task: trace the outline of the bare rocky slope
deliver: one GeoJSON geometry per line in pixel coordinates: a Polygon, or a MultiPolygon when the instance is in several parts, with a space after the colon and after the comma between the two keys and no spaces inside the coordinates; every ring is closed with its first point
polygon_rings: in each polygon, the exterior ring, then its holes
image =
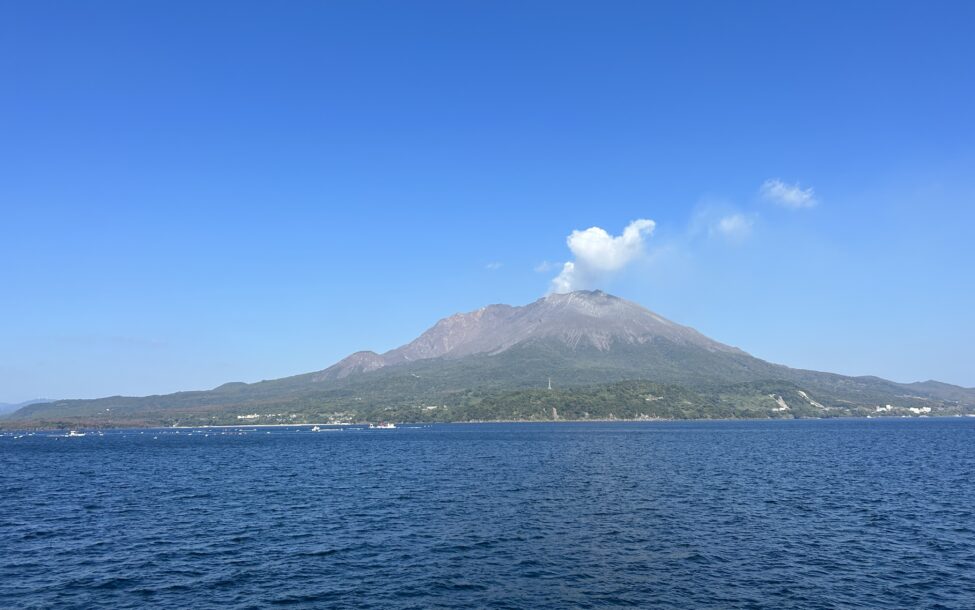
{"type": "Polygon", "coordinates": [[[533,341],[552,341],[572,350],[591,348],[603,352],[626,345],[642,345],[663,340],[675,345],[702,349],[710,352],[745,354],[740,350],[712,340],[691,328],[674,323],[634,303],[600,291],[579,291],[565,294],[551,294],[526,306],[490,305],[473,312],[457,314],[441,320],[412,342],[380,355],[373,352],[357,352],[315,376],[316,381],[344,378],[350,374],[373,371],[384,367],[434,358],[456,359],[477,354],[497,355],[518,345],[533,341]]]}

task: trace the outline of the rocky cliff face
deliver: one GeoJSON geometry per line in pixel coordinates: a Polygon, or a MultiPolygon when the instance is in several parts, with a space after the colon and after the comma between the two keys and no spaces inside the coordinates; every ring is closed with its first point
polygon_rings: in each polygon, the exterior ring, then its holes
{"type": "Polygon", "coordinates": [[[612,350],[615,345],[644,344],[661,338],[680,346],[696,347],[711,352],[744,353],[736,348],[713,341],[691,328],[674,323],[637,304],[600,291],[577,291],[565,294],[552,294],[525,306],[491,305],[473,312],[457,314],[441,320],[412,342],[380,355],[373,352],[358,352],[322,372],[319,379],[335,379],[388,366],[433,358],[453,359],[476,354],[498,354],[517,345],[536,340],[555,340],[569,349],[592,347],[602,351],[612,350]]]}

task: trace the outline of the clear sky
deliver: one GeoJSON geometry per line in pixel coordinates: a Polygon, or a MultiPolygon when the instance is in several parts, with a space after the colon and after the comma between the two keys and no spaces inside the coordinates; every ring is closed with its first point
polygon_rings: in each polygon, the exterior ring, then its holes
{"type": "Polygon", "coordinates": [[[564,287],[600,287],[765,359],[793,366],[911,381],[932,378],[975,387],[975,39],[973,2],[337,2],[54,2],[27,0],[0,3],[0,401],[154,393],[206,388],[231,380],[254,381],[321,369],[357,349],[385,350],[406,342],[443,316],[497,302],[522,304],[564,287]]]}

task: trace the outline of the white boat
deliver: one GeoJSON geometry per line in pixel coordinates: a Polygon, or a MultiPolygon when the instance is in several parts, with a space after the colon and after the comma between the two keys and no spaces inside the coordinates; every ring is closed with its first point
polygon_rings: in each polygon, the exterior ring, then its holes
{"type": "Polygon", "coordinates": [[[314,426],[311,430],[313,432],[320,432],[321,430],[322,429],[318,426],[314,426]]]}
{"type": "Polygon", "coordinates": [[[395,429],[396,425],[393,423],[386,422],[382,422],[377,424],[370,424],[369,427],[371,429],[395,429]]]}
{"type": "Polygon", "coordinates": [[[86,434],[82,432],[74,431],[76,430],[72,430],[67,433],[66,437],[84,437],[86,434]]]}

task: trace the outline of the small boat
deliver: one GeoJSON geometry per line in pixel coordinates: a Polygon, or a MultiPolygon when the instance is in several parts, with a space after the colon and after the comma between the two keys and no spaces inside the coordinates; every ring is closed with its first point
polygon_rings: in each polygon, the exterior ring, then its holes
{"type": "Polygon", "coordinates": [[[369,427],[371,429],[396,429],[396,425],[393,423],[385,422],[381,422],[377,424],[370,424],[369,427]]]}
{"type": "Polygon", "coordinates": [[[313,432],[320,432],[321,430],[321,428],[320,427],[316,425],[310,430],[313,432]]]}
{"type": "Polygon", "coordinates": [[[68,437],[84,437],[86,434],[82,432],[74,431],[76,430],[71,430],[65,435],[68,437]]]}

